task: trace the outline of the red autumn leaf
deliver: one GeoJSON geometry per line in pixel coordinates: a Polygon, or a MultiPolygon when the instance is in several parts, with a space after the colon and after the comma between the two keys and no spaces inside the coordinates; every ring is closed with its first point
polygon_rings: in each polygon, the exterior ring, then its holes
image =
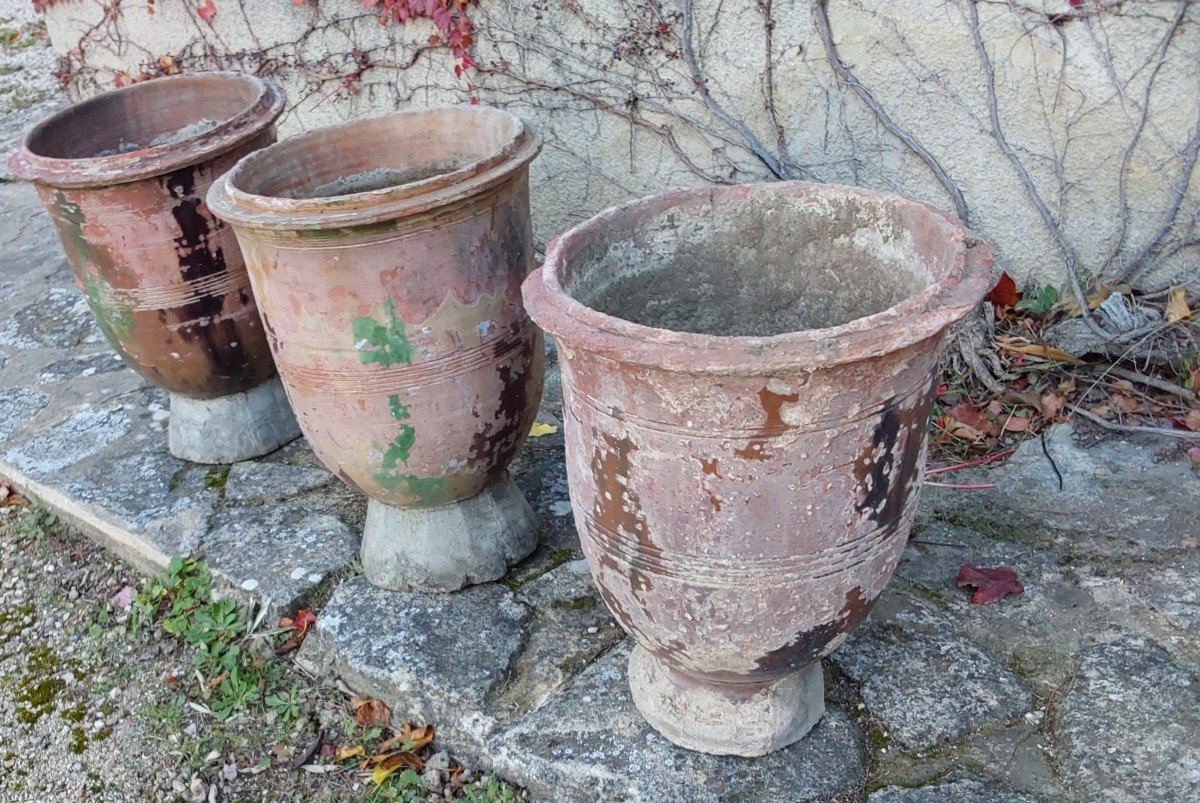
{"type": "Polygon", "coordinates": [[[197,9],[197,13],[200,18],[207,23],[210,23],[217,13],[217,9],[213,1],[214,0],[205,0],[197,9]]]}
{"type": "Polygon", "coordinates": [[[317,621],[317,616],[311,611],[306,609],[302,609],[298,611],[293,624],[293,627],[303,633],[305,633],[310,625],[314,625],[317,621]]]}
{"type": "Polygon", "coordinates": [[[1002,428],[1008,432],[1024,432],[1028,430],[1031,424],[1030,419],[1013,416],[1006,420],[1002,428]]]}
{"type": "Polygon", "coordinates": [[[991,604],[999,601],[1007,596],[1023,593],[1024,587],[1018,580],[1016,572],[1011,567],[979,568],[964,563],[960,568],[956,580],[957,587],[975,587],[970,600],[974,604],[991,604]]]}
{"type": "Polygon", "coordinates": [[[984,435],[995,436],[996,428],[984,410],[977,409],[969,403],[964,402],[956,405],[947,411],[948,415],[956,421],[984,435]]]}
{"type": "Polygon", "coordinates": [[[1015,306],[1020,297],[1014,280],[1005,272],[1001,276],[995,287],[987,294],[987,300],[998,307],[1011,307],[1015,306]]]}

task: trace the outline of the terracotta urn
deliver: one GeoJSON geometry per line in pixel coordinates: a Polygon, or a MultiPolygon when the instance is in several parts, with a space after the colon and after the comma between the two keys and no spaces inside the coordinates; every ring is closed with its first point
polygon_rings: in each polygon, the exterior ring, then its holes
{"type": "Polygon", "coordinates": [[[669,740],[698,751],[749,756],[766,754],[804,737],[824,712],[820,658],[835,649],[871,609],[897,565],[911,526],[924,470],[926,433],[940,351],[947,328],[969,312],[992,284],[992,256],[957,221],[929,206],[865,190],[790,182],[678,190],[606,211],[552,242],[544,266],[524,283],[525,307],[558,344],[562,374],[567,466],[573,512],[592,574],[611,613],[636,642],[628,667],[632,695],[643,716],[669,740]]]}
{"type": "Polygon", "coordinates": [[[131,367],[171,395],[170,449],[179,458],[206,463],[227,463],[263,455],[300,435],[280,385],[233,232],[209,212],[204,198],[213,181],[245,155],[275,141],[274,123],[283,110],[284,96],[276,85],[251,76],[232,73],[202,73],[156,80],[111,91],[63,109],[31,128],[9,165],[15,174],[34,183],[58,230],[71,267],[105,336],[131,367]]]}
{"type": "Polygon", "coordinates": [[[251,155],[211,188],[208,204],[237,231],[280,373],[301,427],[317,455],[338,476],[370,497],[362,547],[363,572],[374,583],[387,588],[444,591],[498,578],[535,547],[533,512],[506,470],[527,435],[542,393],[543,337],[523,309],[519,286],[534,266],[528,192],[528,165],[540,150],[540,140],[520,119],[492,107],[462,106],[407,111],[308,132],[251,155]]]}

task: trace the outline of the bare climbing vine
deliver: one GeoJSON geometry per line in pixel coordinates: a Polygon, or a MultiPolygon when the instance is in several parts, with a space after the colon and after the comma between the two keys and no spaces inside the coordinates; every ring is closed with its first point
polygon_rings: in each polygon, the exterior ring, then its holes
{"type": "MultiPolygon", "coordinates": [[[[609,142],[603,158],[590,155],[591,142],[560,143],[561,153],[620,197],[644,190],[633,165],[664,182],[687,177],[717,183],[770,179],[850,182],[921,195],[988,233],[997,211],[985,211],[978,177],[953,144],[919,123],[924,98],[938,99],[971,124],[997,156],[995,180],[1016,186],[1030,220],[1061,267],[1062,282],[1093,335],[1121,344],[1142,344],[1163,326],[1153,321],[1115,332],[1092,301],[1095,286],[1133,284],[1150,299],[1200,276],[1200,204],[1192,187],[1200,145],[1200,92],[1173,98],[1164,77],[1197,52],[1200,6],[1196,0],[949,0],[922,5],[964,50],[973,72],[949,72],[918,42],[898,9],[869,0],[607,0],[598,3],[579,0],[360,0],[356,6],[327,0],[292,0],[309,23],[298,37],[269,36],[255,26],[241,0],[161,0],[183,3],[194,36],[174,53],[152,53],[124,34],[122,0],[87,0],[101,9],[64,61],[62,77],[79,91],[194,68],[232,67],[264,75],[299,75],[306,87],[292,106],[310,109],[363,91],[392,92],[391,103],[404,104],[420,86],[458,82],[465,98],[479,91],[488,102],[533,110],[541,120],[596,118],[595,130],[611,131],[614,119],[627,131],[628,172],[613,164],[609,142]],[[1111,233],[1097,244],[1091,228],[1073,225],[1087,210],[1090,176],[1079,173],[1079,156],[1097,141],[1091,120],[1114,111],[1122,123],[1104,134],[1116,172],[1111,233]],[[847,44],[847,32],[861,23],[889,44],[877,54],[907,82],[903,102],[874,63],[847,44]],[[1088,97],[1068,81],[1068,64],[1082,52],[1093,65],[1104,88],[1088,97]],[[236,15],[253,36],[254,48],[234,49],[222,40],[220,21],[236,15]],[[1134,174],[1144,188],[1148,171],[1167,192],[1156,210],[1130,192],[1134,174]],[[1159,119],[1168,105],[1192,115],[1184,137],[1159,119]],[[414,24],[428,26],[428,38],[378,37],[380,21],[396,32],[414,24]],[[1134,25],[1153,32],[1134,49],[1121,32],[1134,25]],[[816,115],[824,124],[819,140],[798,115],[816,115]],[[728,75],[739,70],[758,82],[740,81],[736,92],[728,75]],[[1035,100],[1014,93],[1021,81],[1033,87],[1035,100]],[[102,65],[137,65],[115,73],[102,65]]],[[[970,352],[986,351],[989,334],[977,329],[961,341],[970,352]]],[[[990,372],[976,353],[972,371],[990,372]]],[[[1009,244],[992,238],[1003,258],[1009,244]]]]}

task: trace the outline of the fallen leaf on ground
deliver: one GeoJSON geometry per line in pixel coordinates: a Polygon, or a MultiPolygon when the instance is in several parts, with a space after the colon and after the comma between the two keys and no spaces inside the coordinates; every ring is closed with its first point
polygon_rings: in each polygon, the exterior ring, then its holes
{"type": "Polygon", "coordinates": [[[1023,344],[999,343],[998,345],[1003,349],[1039,358],[1061,362],[1074,365],[1083,365],[1085,362],[1055,347],[1039,344],[1023,344]]]}
{"type": "Polygon", "coordinates": [[[1200,409],[1191,409],[1183,419],[1185,426],[1192,431],[1200,432],[1200,409]]]}
{"type": "Polygon", "coordinates": [[[1192,313],[1187,304],[1186,289],[1180,288],[1173,291],[1170,295],[1166,308],[1166,323],[1174,323],[1189,318],[1192,313]]]}
{"type": "Polygon", "coordinates": [[[954,406],[947,411],[948,415],[956,421],[965,425],[975,432],[985,435],[996,435],[995,426],[984,411],[976,408],[968,403],[964,402],[954,406]]]}
{"type": "Polygon", "coordinates": [[[1024,432],[1028,430],[1031,424],[1029,419],[1016,416],[1012,416],[1004,422],[1003,429],[1008,432],[1024,432]]]}
{"type": "Polygon", "coordinates": [[[1042,395],[1039,400],[1042,413],[1046,417],[1050,419],[1054,419],[1058,417],[1066,403],[1067,399],[1062,393],[1049,392],[1042,395]]]}
{"type": "Polygon", "coordinates": [[[366,728],[377,726],[387,727],[390,720],[391,712],[387,705],[380,700],[364,698],[356,696],[351,699],[351,707],[354,712],[357,724],[361,727],[366,728]]]}
{"type": "Polygon", "coordinates": [[[532,426],[529,435],[534,438],[543,437],[543,436],[556,433],[559,430],[557,426],[540,422],[535,422],[532,426]]]}
{"type": "Polygon", "coordinates": [[[0,506],[8,507],[9,506],[16,506],[26,504],[27,500],[19,494],[13,491],[9,482],[6,478],[0,481],[0,506]]]}
{"type": "Polygon", "coordinates": [[[435,732],[433,725],[415,726],[405,722],[401,727],[400,736],[404,742],[411,744],[410,750],[414,750],[418,749],[433,741],[435,732]]]}
{"type": "Polygon", "coordinates": [[[317,617],[312,611],[301,609],[295,618],[283,617],[279,620],[279,627],[292,629],[292,635],[275,649],[276,656],[285,655],[299,648],[305,639],[310,626],[316,623],[317,617]]]}
{"type": "Polygon", "coordinates": [[[962,564],[956,579],[956,587],[975,587],[970,600],[974,604],[992,604],[1008,596],[1023,593],[1024,587],[1019,581],[1015,570],[1005,566],[990,568],[975,567],[968,564],[962,564]]]}
{"type": "MultiPolygon", "coordinates": [[[[1085,298],[1089,310],[1094,310],[1104,303],[1112,293],[1128,289],[1128,285],[1123,285],[1116,288],[1100,283],[1085,298]]],[[[1069,317],[1079,317],[1082,313],[1076,298],[1073,293],[1067,293],[1060,302],[1065,313],[1069,317]]]]}
{"type": "Polygon", "coordinates": [[[968,425],[955,420],[948,415],[941,415],[935,422],[935,426],[949,435],[949,436],[957,439],[969,441],[973,443],[981,440],[985,437],[983,433],[968,425]]]}
{"type": "Polygon", "coordinates": [[[363,755],[365,751],[362,745],[350,745],[339,749],[334,755],[332,759],[336,762],[341,762],[363,755]]]}
{"type": "Polygon", "coordinates": [[[134,595],[134,590],[130,585],[126,585],[110,598],[110,603],[121,610],[126,611],[130,610],[134,595]]]}
{"type": "Polygon", "coordinates": [[[1019,294],[1014,280],[1005,272],[1000,277],[996,285],[987,295],[987,300],[999,307],[1014,307],[1019,299],[1019,294]]]}

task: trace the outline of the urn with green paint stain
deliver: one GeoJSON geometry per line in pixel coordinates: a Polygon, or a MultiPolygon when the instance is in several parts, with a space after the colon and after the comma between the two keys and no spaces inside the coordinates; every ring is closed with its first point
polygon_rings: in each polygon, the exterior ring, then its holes
{"type": "Polygon", "coordinates": [[[277,86],[258,78],[234,73],[203,73],[156,80],[105,93],[63,109],[31,128],[10,164],[15,174],[34,183],[60,235],[69,263],[102,331],[120,355],[136,371],[172,395],[171,447],[176,456],[201,462],[230,462],[264,454],[299,434],[285,402],[233,231],[208,211],[204,199],[210,184],[242,157],[275,141],[274,123],[283,110],[284,96],[277,86]]]}
{"type": "Polygon", "coordinates": [[[303,430],[317,455],[336,475],[371,498],[362,554],[366,576],[388,588],[447,590],[500,577],[536,544],[532,512],[507,475],[507,467],[528,434],[542,392],[543,337],[524,312],[519,289],[534,260],[528,196],[528,166],[540,149],[540,139],[517,117],[488,107],[460,106],[408,111],[309,132],[248,156],[210,190],[209,206],[236,230],[282,380],[303,430]]]}

